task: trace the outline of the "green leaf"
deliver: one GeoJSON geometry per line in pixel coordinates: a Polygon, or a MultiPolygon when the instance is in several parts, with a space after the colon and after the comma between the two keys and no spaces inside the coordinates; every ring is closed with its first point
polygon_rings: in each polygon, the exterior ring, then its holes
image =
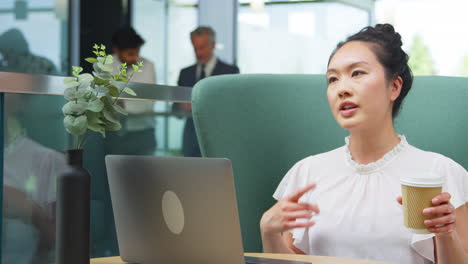
{"type": "Polygon", "coordinates": [[[96,63],[97,61],[97,59],[92,57],[88,57],[90,58],[87,58],[84,60],[90,63],[96,63]]]}
{"type": "Polygon", "coordinates": [[[87,111],[86,114],[88,120],[88,124],[103,124],[105,123],[101,120],[102,116],[103,116],[101,112],[95,112],[87,111]]]}
{"type": "Polygon", "coordinates": [[[88,122],[88,129],[89,129],[96,132],[100,133],[102,136],[103,137],[105,138],[105,126],[103,125],[97,124],[93,123],[95,124],[89,124],[88,122]]]}
{"type": "Polygon", "coordinates": [[[113,59],[112,55],[108,55],[105,57],[99,57],[98,56],[97,61],[100,63],[104,65],[109,65],[113,63],[113,59]]]}
{"type": "Polygon", "coordinates": [[[128,115],[128,114],[125,109],[124,109],[119,105],[115,103],[112,105],[114,110],[124,115],[128,115]]]}
{"type": "Polygon", "coordinates": [[[103,96],[100,98],[103,103],[105,104],[105,108],[111,108],[112,103],[114,99],[109,95],[108,94],[104,96],[103,96]]]}
{"type": "Polygon", "coordinates": [[[119,118],[117,114],[113,108],[110,109],[106,107],[103,112],[104,118],[108,121],[113,123],[117,123],[119,122],[119,118]]]}
{"type": "Polygon", "coordinates": [[[97,62],[104,64],[105,58],[103,57],[98,57],[97,60],[97,62]]]}
{"type": "Polygon", "coordinates": [[[101,133],[102,136],[105,137],[105,131],[104,122],[101,120],[102,114],[101,112],[93,112],[87,111],[86,114],[88,121],[88,129],[92,130],[93,131],[101,133]]]}
{"type": "Polygon", "coordinates": [[[85,89],[85,95],[83,97],[85,100],[87,102],[95,100],[97,97],[93,91],[88,89],[85,89]]]}
{"type": "Polygon", "coordinates": [[[104,104],[101,100],[97,99],[88,103],[88,105],[86,109],[93,112],[99,112],[104,108],[104,104]]]}
{"type": "Polygon", "coordinates": [[[138,66],[134,64],[132,64],[132,67],[134,71],[138,71],[138,66]]]}
{"type": "MultiPolygon", "coordinates": [[[[93,75],[101,79],[105,80],[109,80],[113,78],[112,74],[111,72],[103,71],[98,64],[101,64],[99,63],[95,63],[94,65],[93,63],[93,68],[95,71],[94,70],[93,75]]],[[[102,63],[101,65],[103,65],[102,63]]]]}
{"type": "Polygon", "coordinates": [[[105,50],[106,49],[105,45],[101,44],[100,48],[102,49],[100,50],[105,50]]]}
{"type": "Polygon", "coordinates": [[[103,71],[111,73],[113,71],[112,66],[103,64],[103,63],[98,62],[96,65],[103,71]]]}
{"type": "Polygon", "coordinates": [[[88,105],[88,103],[82,101],[74,102],[76,101],[71,101],[67,103],[62,107],[62,111],[64,115],[75,115],[73,116],[81,115],[85,112],[88,105]]]}
{"type": "Polygon", "coordinates": [[[107,54],[103,51],[99,51],[99,55],[103,57],[107,54]]]}
{"type": "Polygon", "coordinates": [[[95,89],[96,92],[103,94],[107,94],[109,92],[109,88],[102,86],[97,86],[95,89]]]}
{"type": "Polygon", "coordinates": [[[104,104],[104,110],[102,111],[103,114],[103,118],[105,118],[104,113],[103,113],[106,110],[114,112],[112,105],[114,103],[115,99],[111,96],[107,94],[107,95],[101,97],[100,99],[104,104]]]}
{"type": "Polygon", "coordinates": [[[121,68],[123,69],[127,69],[127,63],[123,63],[122,65],[121,63],[121,68]]]}
{"type": "MultiPolygon", "coordinates": [[[[109,80],[112,79],[112,74],[108,72],[100,71],[98,72],[93,72],[93,75],[98,78],[105,80],[109,80]]],[[[96,65],[95,63],[94,65],[96,65]]]]}
{"type": "Polygon", "coordinates": [[[106,123],[105,125],[105,129],[113,131],[117,131],[121,129],[122,128],[121,125],[120,121],[113,123],[106,123]]]}
{"type": "Polygon", "coordinates": [[[114,79],[117,81],[123,82],[127,82],[127,79],[120,75],[114,75],[114,79]]]}
{"type": "Polygon", "coordinates": [[[107,86],[108,90],[109,90],[108,94],[111,96],[116,97],[118,97],[120,93],[119,92],[118,88],[112,85],[113,86],[107,86]]]}
{"type": "Polygon", "coordinates": [[[68,87],[76,87],[80,85],[80,83],[76,80],[77,79],[72,77],[68,77],[64,79],[64,84],[68,87]]]}
{"type": "Polygon", "coordinates": [[[97,51],[93,51],[94,54],[98,56],[99,54],[99,52],[97,51]]]}
{"type": "Polygon", "coordinates": [[[130,95],[134,96],[138,95],[131,89],[132,88],[126,87],[123,89],[123,93],[124,92],[130,95]]]}
{"type": "Polygon", "coordinates": [[[87,73],[85,73],[80,75],[79,76],[79,81],[82,82],[89,82],[89,83],[93,81],[94,79],[94,78],[91,74],[87,73]]]}
{"type": "Polygon", "coordinates": [[[126,78],[127,74],[127,71],[124,69],[121,70],[121,75],[125,76],[126,78]]]}
{"type": "Polygon", "coordinates": [[[75,88],[80,85],[80,83],[76,81],[75,82],[71,82],[65,85],[68,87],[71,88],[75,88]]]}
{"type": "Polygon", "coordinates": [[[91,83],[91,81],[87,80],[81,81],[80,79],[79,83],[81,84],[77,87],[80,89],[88,89],[90,87],[91,83]]]}
{"type": "Polygon", "coordinates": [[[143,61],[139,61],[141,62],[138,62],[138,66],[141,67],[143,66],[143,61]]]}
{"type": "Polygon", "coordinates": [[[109,84],[109,80],[107,80],[96,77],[94,79],[95,84],[99,86],[104,85],[105,85],[109,84]]]}
{"type": "Polygon", "coordinates": [[[95,50],[99,49],[99,46],[97,44],[94,44],[93,49],[97,49],[95,50]]]}
{"type": "Polygon", "coordinates": [[[65,84],[76,81],[77,79],[73,77],[67,77],[65,78],[63,83],[65,84]]]}
{"type": "Polygon", "coordinates": [[[111,79],[109,83],[109,84],[114,86],[118,88],[119,90],[123,89],[123,87],[122,83],[116,80],[112,79],[111,79]]]}
{"type": "Polygon", "coordinates": [[[81,67],[76,66],[72,66],[73,71],[77,73],[79,73],[83,71],[83,68],[81,67]]]}
{"type": "Polygon", "coordinates": [[[64,125],[67,131],[72,134],[75,135],[81,135],[85,133],[87,128],[87,119],[86,115],[82,115],[77,117],[70,115],[66,115],[64,119],[64,125]]]}
{"type": "Polygon", "coordinates": [[[64,91],[64,95],[65,99],[69,100],[70,101],[75,100],[79,98],[83,98],[86,94],[86,90],[84,89],[77,89],[73,87],[72,88],[68,88],[64,91]]]}
{"type": "Polygon", "coordinates": [[[113,56],[111,55],[107,55],[105,60],[105,64],[112,64],[113,62],[113,56]]]}

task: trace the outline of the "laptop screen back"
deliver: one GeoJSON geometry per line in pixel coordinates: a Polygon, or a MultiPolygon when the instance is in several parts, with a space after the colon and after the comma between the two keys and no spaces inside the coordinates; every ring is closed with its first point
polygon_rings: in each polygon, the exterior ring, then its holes
{"type": "Polygon", "coordinates": [[[244,263],[240,229],[231,164],[229,160],[216,158],[187,158],[108,155],[106,159],[106,165],[119,247],[121,257],[124,261],[144,264],[163,263],[214,263],[237,264],[244,263]]]}

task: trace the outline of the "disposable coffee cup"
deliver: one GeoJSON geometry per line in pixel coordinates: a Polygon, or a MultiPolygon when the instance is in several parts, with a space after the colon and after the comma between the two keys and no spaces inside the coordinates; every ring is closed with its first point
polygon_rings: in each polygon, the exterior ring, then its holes
{"type": "Polygon", "coordinates": [[[428,228],[423,222],[434,217],[424,215],[423,210],[429,207],[433,207],[432,199],[442,192],[442,187],[444,182],[444,178],[433,174],[425,173],[415,173],[411,174],[405,175],[400,178],[402,192],[404,225],[414,233],[421,234],[429,234],[428,228]]]}

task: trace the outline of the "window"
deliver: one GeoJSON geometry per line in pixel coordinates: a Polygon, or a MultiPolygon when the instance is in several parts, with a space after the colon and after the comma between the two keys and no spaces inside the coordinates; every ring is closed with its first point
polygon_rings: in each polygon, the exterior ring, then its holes
{"type": "Polygon", "coordinates": [[[308,2],[294,1],[290,3],[284,2],[267,2],[263,8],[257,8],[247,3],[259,1],[243,1],[239,9],[238,24],[238,63],[242,73],[324,73],[329,56],[337,43],[368,24],[370,15],[367,11],[339,3],[322,2],[308,2]]]}
{"type": "Polygon", "coordinates": [[[377,23],[392,23],[401,35],[404,44],[404,48],[408,53],[410,57],[410,65],[415,75],[435,75],[458,76],[468,76],[468,29],[466,26],[466,10],[468,10],[468,2],[465,0],[409,0],[405,1],[387,0],[380,0],[376,2],[375,12],[377,23]]]}
{"type": "MultiPolygon", "coordinates": [[[[177,85],[180,70],[194,63],[195,59],[189,36],[191,31],[196,28],[198,21],[197,0],[182,0],[172,1],[164,0],[160,1],[146,0],[133,1],[134,6],[133,10],[133,25],[137,32],[142,35],[146,42],[141,51],[141,55],[149,59],[155,63],[157,78],[157,84],[172,85],[177,85]]],[[[158,143],[157,150],[157,155],[181,155],[182,137],[182,133],[185,119],[181,119],[173,116],[164,115],[171,111],[171,104],[164,102],[156,102],[154,108],[157,113],[165,113],[162,115],[156,115],[156,138],[158,143]]]]}

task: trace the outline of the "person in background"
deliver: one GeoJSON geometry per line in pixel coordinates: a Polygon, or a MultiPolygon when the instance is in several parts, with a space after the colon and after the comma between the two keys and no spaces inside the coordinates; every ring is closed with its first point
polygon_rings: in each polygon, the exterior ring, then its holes
{"type": "MultiPolygon", "coordinates": [[[[120,100],[119,104],[128,112],[128,116],[122,122],[123,128],[117,132],[109,133],[111,136],[110,142],[118,140],[116,144],[107,144],[109,152],[115,154],[140,155],[152,155],[156,152],[157,142],[155,135],[155,118],[147,113],[153,112],[154,102],[148,101],[120,100]]],[[[132,74],[132,68],[131,64],[136,64],[141,61],[143,62],[142,72],[135,73],[131,81],[143,83],[156,84],[156,77],[154,64],[150,61],[140,56],[140,49],[145,42],[136,32],[132,27],[123,27],[115,32],[112,37],[113,65],[113,73],[118,75],[121,64],[127,63],[127,75],[132,74]]]]}
{"type": "Polygon", "coordinates": [[[327,97],[332,112],[338,124],[349,133],[344,146],[324,153],[308,157],[296,163],[284,177],[273,196],[278,202],[262,216],[260,223],[264,252],[308,254],[377,260],[403,264],[468,264],[468,173],[464,168],[451,159],[440,154],[421,150],[409,144],[404,135],[397,135],[394,126],[394,118],[398,115],[402,102],[411,88],[413,78],[408,63],[408,56],[402,49],[401,37],[390,24],[379,24],[374,27],[367,27],[340,43],[329,58],[326,77],[328,82],[327,97]],[[432,198],[432,206],[424,209],[421,213],[435,218],[424,222],[430,234],[413,234],[403,226],[403,217],[400,176],[411,172],[419,172],[437,175],[445,179],[442,193],[432,198]]]}
{"type": "MultiPolygon", "coordinates": [[[[238,74],[240,69],[236,66],[227,64],[216,57],[214,53],[216,42],[216,35],[214,30],[211,27],[203,26],[198,27],[190,33],[190,37],[194,50],[197,63],[181,70],[179,75],[178,86],[185,86],[192,87],[201,79],[211,76],[227,74],[238,74]]],[[[192,117],[188,117],[185,124],[183,133],[182,148],[183,155],[189,157],[200,157],[201,155],[192,117]]],[[[173,103],[173,112],[182,112],[191,113],[191,103],[173,103]]]]}

